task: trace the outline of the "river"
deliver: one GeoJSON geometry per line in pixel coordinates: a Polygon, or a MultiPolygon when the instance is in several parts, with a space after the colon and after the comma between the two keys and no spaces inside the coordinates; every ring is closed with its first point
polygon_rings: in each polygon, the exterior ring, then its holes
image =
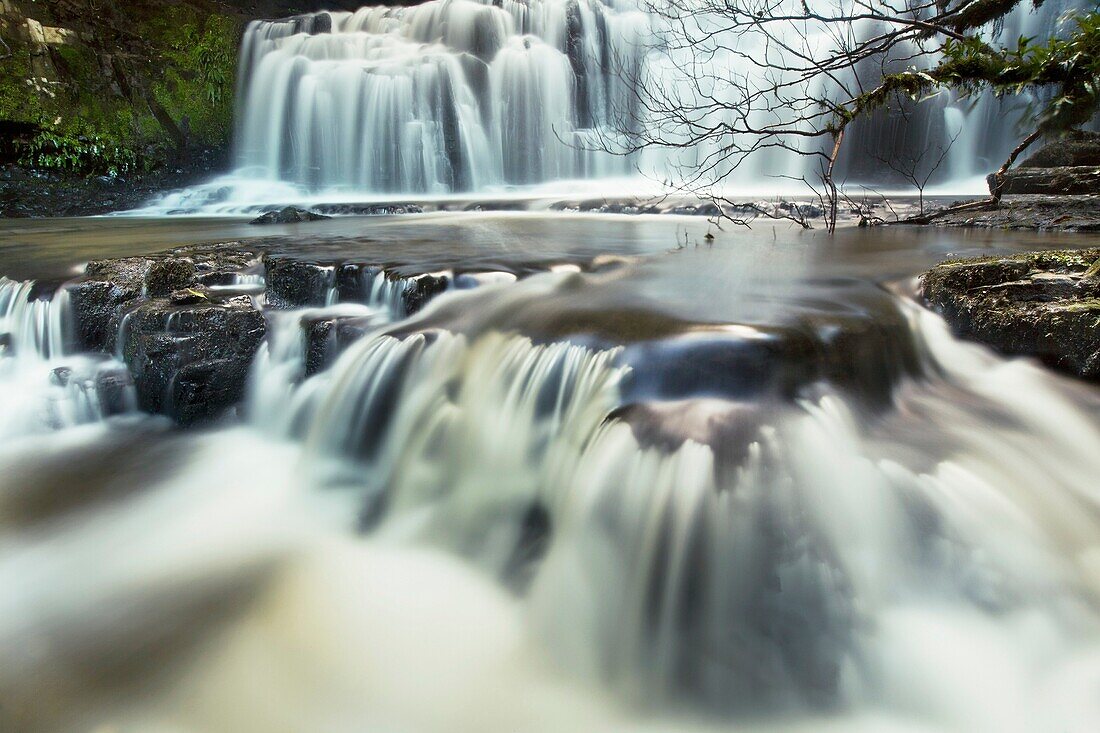
{"type": "Polygon", "coordinates": [[[66,325],[62,299],[40,300],[39,312],[6,304],[0,423],[0,722],[4,731],[486,731],[641,730],[1092,731],[1100,719],[1099,395],[1093,387],[954,338],[941,319],[916,301],[914,275],[945,256],[1085,245],[1088,237],[908,228],[843,230],[834,237],[784,224],[717,230],[701,217],[471,212],[339,219],[273,228],[249,227],[239,220],[106,218],[2,223],[0,273],[57,284],[90,258],[141,253],[187,242],[264,238],[315,249],[391,251],[408,268],[433,269],[459,259],[498,269],[543,263],[544,271],[447,291],[409,319],[375,305],[340,303],[307,312],[369,314],[377,323],[322,372],[304,378],[296,328],[306,310],[273,310],[240,416],[198,431],[129,409],[101,420],[88,393],[57,386],[57,367],[104,369],[47,336],[66,325]],[[582,269],[547,264],[572,258],[588,261],[582,269]]]}

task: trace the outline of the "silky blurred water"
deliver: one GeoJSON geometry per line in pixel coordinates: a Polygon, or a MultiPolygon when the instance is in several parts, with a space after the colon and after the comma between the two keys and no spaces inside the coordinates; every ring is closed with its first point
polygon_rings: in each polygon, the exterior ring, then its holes
{"type": "Polygon", "coordinates": [[[0,588],[0,730],[75,732],[730,730],[777,731],[1093,731],[1100,722],[1100,397],[1094,387],[958,340],[913,298],[913,275],[945,255],[1090,245],[1090,236],[910,229],[848,230],[832,238],[783,226],[720,230],[694,217],[468,213],[344,219],[258,231],[233,221],[112,219],[5,222],[0,237],[0,315],[10,336],[0,356],[0,588]],[[353,313],[376,323],[321,374],[305,378],[297,327],[306,310],[273,313],[240,420],[191,432],[131,409],[108,420],[73,406],[94,403],[79,387],[116,363],[51,347],[66,317],[64,300],[27,299],[31,278],[60,282],[84,261],[180,244],[258,238],[277,248],[364,254],[410,270],[470,263],[532,268],[561,256],[614,255],[607,266],[487,280],[474,289],[449,291],[410,319],[379,302],[325,306],[307,315],[353,313]],[[58,366],[79,375],[60,384],[58,366]]]}

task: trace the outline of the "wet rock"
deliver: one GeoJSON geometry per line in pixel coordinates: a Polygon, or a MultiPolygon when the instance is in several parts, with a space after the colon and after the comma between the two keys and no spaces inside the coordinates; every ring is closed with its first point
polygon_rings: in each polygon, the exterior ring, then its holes
{"type": "Polygon", "coordinates": [[[173,291],[168,298],[171,305],[191,305],[210,300],[210,291],[205,287],[200,285],[193,288],[189,287],[173,291]]]}
{"type": "Polygon", "coordinates": [[[930,305],[939,311],[957,334],[980,341],[1006,354],[1035,357],[1050,366],[1087,379],[1100,380],[1100,248],[1060,252],[1043,252],[942,263],[923,275],[922,282],[923,295],[930,305]]]}
{"type": "MultiPolygon", "coordinates": [[[[1019,168],[1011,169],[1005,173],[1002,194],[1088,195],[1093,194],[1100,194],[1100,166],[1065,166],[1049,168],[1019,168]]],[[[997,187],[995,176],[992,174],[986,178],[991,192],[997,187]]]]}
{"type": "Polygon", "coordinates": [[[68,287],[74,324],[73,339],[78,350],[113,352],[124,312],[142,297],[145,274],[151,263],[150,258],[122,258],[113,260],[92,261],[86,268],[84,278],[68,287]]]}
{"type": "Polygon", "coordinates": [[[74,340],[77,350],[110,352],[115,350],[117,336],[126,312],[146,298],[168,297],[174,292],[188,288],[202,278],[214,277],[231,281],[238,274],[254,266],[259,256],[255,249],[241,246],[237,241],[180,248],[163,254],[95,261],[89,263],[82,278],[68,287],[74,322],[74,340]]]}
{"type": "Polygon", "coordinates": [[[335,282],[336,265],[308,261],[291,257],[268,255],[263,258],[267,291],[267,303],[273,307],[287,308],[324,305],[335,282]]]}
{"type": "Polygon", "coordinates": [[[370,283],[376,273],[380,272],[380,268],[356,263],[343,263],[336,269],[335,284],[338,302],[348,302],[367,303],[370,293],[370,283]]]}
{"type": "Polygon", "coordinates": [[[313,208],[322,214],[337,215],[376,216],[414,214],[423,213],[423,208],[419,205],[411,203],[389,203],[385,204],[322,204],[313,208]]]}
{"type": "Polygon", "coordinates": [[[1061,138],[1049,143],[1020,163],[1020,168],[1050,168],[1064,166],[1100,166],[1100,133],[1087,131],[1072,131],[1061,138]]]}
{"type": "Polygon", "coordinates": [[[307,222],[331,218],[329,216],[293,206],[287,206],[280,210],[267,212],[249,222],[254,225],[286,224],[307,222]]]}
{"type": "Polygon", "coordinates": [[[442,274],[426,274],[406,279],[406,284],[403,294],[406,313],[410,315],[419,311],[435,296],[447,290],[451,281],[450,275],[442,274]]]}
{"type": "Polygon", "coordinates": [[[139,405],[145,411],[167,415],[184,426],[216,419],[238,403],[243,396],[249,366],[266,331],[263,316],[248,297],[238,296],[220,300],[206,298],[197,303],[180,306],[163,299],[142,303],[131,312],[126,330],[123,355],[134,381],[139,405]]]}
{"type": "Polygon", "coordinates": [[[195,263],[191,258],[170,256],[153,262],[145,275],[146,293],[149,297],[164,297],[175,291],[188,287],[194,282],[197,274],[195,263]]]}
{"type": "Polygon", "coordinates": [[[134,383],[128,371],[121,367],[117,369],[98,371],[95,378],[95,388],[102,414],[106,417],[128,413],[134,409],[132,394],[134,383]]]}
{"type": "Polygon", "coordinates": [[[50,374],[50,383],[55,386],[59,386],[64,387],[68,385],[72,376],[72,369],[64,366],[53,369],[50,374]]]}
{"type": "Polygon", "coordinates": [[[329,317],[312,319],[308,318],[303,319],[302,326],[305,343],[305,376],[311,376],[329,367],[351,345],[376,328],[382,321],[382,316],[351,316],[329,317]]]}
{"type": "Polygon", "coordinates": [[[334,349],[334,319],[323,319],[314,321],[303,321],[302,327],[305,333],[306,344],[305,355],[305,376],[311,376],[323,370],[331,360],[331,353],[334,349]]]}
{"type": "Polygon", "coordinates": [[[956,212],[937,217],[932,223],[938,226],[1055,231],[1100,231],[1100,195],[1007,195],[993,208],[956,212]]]}

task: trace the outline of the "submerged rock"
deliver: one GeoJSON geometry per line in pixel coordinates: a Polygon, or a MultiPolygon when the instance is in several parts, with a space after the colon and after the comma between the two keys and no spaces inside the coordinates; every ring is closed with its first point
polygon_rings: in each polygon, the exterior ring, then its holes
{"type": "Polygon", "coordinates": [[[1035,357],[1050,366],[1087,379],[1100,380],[1100,248],[1087,250],[1040,252],[946,262],[925,273],[922,279],[923,294],[928,303],[938,310],[958,335],[980,341],[1006,354],[1035,357]]]}
{"type": "Polygon", "coordinates": [[[293,206],[287,206],[280,210],[267,212],[249,222],[250,224],[257,225],[279,224],[300,223],[331,218],[329,216],[293,206]]]}

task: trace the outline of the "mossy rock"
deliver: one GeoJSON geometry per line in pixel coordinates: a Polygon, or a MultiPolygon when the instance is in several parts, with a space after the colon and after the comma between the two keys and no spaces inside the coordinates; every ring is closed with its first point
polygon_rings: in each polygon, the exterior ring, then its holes
{"type": "Polygon", "coordinates": [[[927,302],[940,313],[958,335],[982,342],[1005,354],[1035,357],[1051,367],[1091,380],[1100,381],[1100,248],[1083,250],[1035,252],[1003,257],[991,257],[944,262],[922,276],[922,291],[927,302]]]}

